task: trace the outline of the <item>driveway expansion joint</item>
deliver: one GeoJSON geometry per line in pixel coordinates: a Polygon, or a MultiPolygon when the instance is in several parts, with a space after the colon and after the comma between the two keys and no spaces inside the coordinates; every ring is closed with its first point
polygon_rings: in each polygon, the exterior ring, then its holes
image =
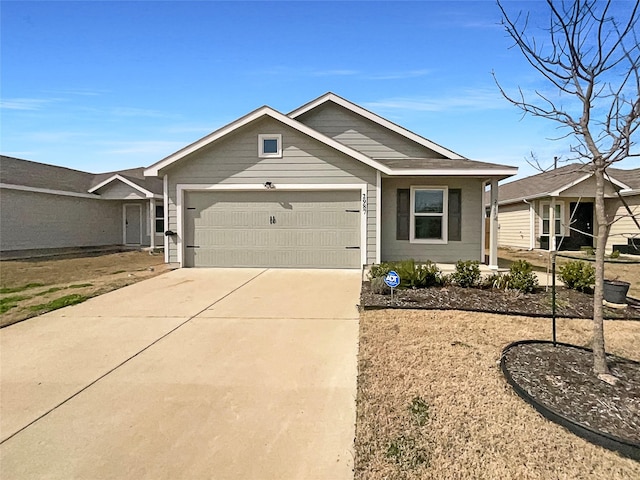
{"type": "Polygon", "coordinates": [[[67,398],[57,404],[27,424],[5,438],[0,440],[0,445],[2,445],[11,439],[50,414],[100,381],[114,372],[176,331],[207,310],[256,279],[269,269],[264,269],[248,280],[235,288],[223,296],[171,329],[148,345],[107,371],[67,398]]]}

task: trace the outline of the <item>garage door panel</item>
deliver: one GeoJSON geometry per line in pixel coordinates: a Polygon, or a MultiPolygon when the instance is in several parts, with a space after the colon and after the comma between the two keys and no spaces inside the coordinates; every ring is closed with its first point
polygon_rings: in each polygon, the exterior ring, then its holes
{"type": "Polygon", "coordinates": [[[359,248],[347,248],[360,246],[361,229],[360,196],[359,191],[313,192],[187,192],[185,199],[185,266],[327,267],[332,268],[361,267],[361,257],[359,248]]]}

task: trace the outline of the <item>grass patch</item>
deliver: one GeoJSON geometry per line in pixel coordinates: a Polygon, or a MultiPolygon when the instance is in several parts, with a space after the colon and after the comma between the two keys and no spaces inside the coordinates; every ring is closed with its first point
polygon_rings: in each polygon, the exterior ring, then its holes
{"type": "Polygon", "coordinates": [[[125,270],[119,270],[114,272],[110,273],[113,275],[124,273],[127,271],[125,270]]]}
{"type": "Polygon", "coordinates": [[[0,299],[0,314],[6,313],[9,310],[17,306],[17,302],[30,298],[31,297],[25,296],[11,296],[0,299]]]}
{"type": "Polygon", "coordinates": [[[411,402],[410,409],[411,414],[419,426],[424,426],[427,422],[429,418],[429,405],[420,397],[414,397],[411,402]]]}
{"type": "Polygon", "coordinates": [[[28,289],[40,287],[44,286],[46,284],[40,283],[30,283],[25,285],[17,287],[6,287],[0,288],[0,294],[17,293],[28,289]]]}
{"type": "Polygon", "coordinates": [[[56,292],[64,289],[64,287],[53,287],[41,293],[40,295],[43,295],[56,292]]]}
{"type": "Polygon", "coordinates": [[[57,309],[72,305],[78,304],[83,302],[89,298],[88,296],[77,294],[72,294],[70,295],[64,296],[47,303],[38,305],[30,306],[30,310],[39,312],[56,310],[57,309]]]}
{"type": "Polygon", "coordinates": [[[67,288],[71,289],[75,289],[79,288],[90,287],[94,285],[91,283],[84,283],[82,284],[76,284],[68,286],[67,288]]]}

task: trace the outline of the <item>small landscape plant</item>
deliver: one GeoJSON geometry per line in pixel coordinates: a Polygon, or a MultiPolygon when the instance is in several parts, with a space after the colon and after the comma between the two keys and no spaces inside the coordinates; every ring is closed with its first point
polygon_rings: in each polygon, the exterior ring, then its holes
{"type": "Polygon", "coordinates": [[[583,292],[589,292],[595,283],[595,269],[591,264],[581,261],[570,261],[559,268],[559,277],[568,288],[583,292]]]}
{"type": "Polygon", "coordinates": [[[509,276],[508,274],[504,274],[497,272],[489,274],[483,281],[481,285],[485,288],[502,289],[508,288],[508,284],[509,276]]]}
{"type": "Polygon", "coordinates": [[[508,288],[518,290],[525,293],[531,293],[538,285],[538,280],[534,272],[530,263],[525,260],[516,260],[510,267],[507,283],[508,283],[508,288]]]}
{"type": "Polygon", "coordinates": [[[456,264],[455,270],[451,275],[452,281],[457,285],[464,288],[470,288],[478,286],[481,280],[481,274],[478,261],[470,261],[472,260],[465,261],[459,260],[456,264]]]}
{"type": "Polygon", "coordinates": [[[374,279],[379,278],[383,278],[392,270],[397,272],[401,279],[400,288],[425,288],[440,285],[441,283],[442,275],[438,267],[433,262],[428,261],[423,264],[419,263],[412,259],[399,262],[384,262],[380,264],[374,265],[370,268],[369,275],[372,289],[382,289],[381,281],[376,281],[374,286],[374,279]]]}

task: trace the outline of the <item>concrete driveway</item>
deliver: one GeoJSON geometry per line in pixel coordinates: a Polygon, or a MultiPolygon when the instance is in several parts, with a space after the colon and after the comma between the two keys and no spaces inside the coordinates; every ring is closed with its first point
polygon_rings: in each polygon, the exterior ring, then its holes
{"type": "Polygon", "coordinates": [[[0,330],[0,479],[56,478],[113,479],[352,479],[357,365],[359,270],[181,269],[0,330]]]}

